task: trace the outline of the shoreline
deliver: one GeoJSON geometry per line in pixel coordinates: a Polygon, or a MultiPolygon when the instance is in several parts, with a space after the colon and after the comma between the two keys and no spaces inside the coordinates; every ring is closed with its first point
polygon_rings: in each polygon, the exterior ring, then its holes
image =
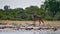
{"type": "Polygon", "coordinates": [[[60,32],[60,30],[52,31],[54,30],[0,30],[0,32],[60,32]]]}

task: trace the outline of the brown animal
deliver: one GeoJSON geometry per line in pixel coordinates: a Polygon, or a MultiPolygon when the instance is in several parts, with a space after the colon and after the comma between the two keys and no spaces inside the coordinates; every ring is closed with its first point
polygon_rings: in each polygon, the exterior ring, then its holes
{"type": "Polygon", "coordinates": [[[38,21],[39,21],[39,27],[41,23],[44,23],[42,17],[37,15],[33,13],[32,16],[33,21],[33,25],[35,25],[35,22],[38,21]]]}

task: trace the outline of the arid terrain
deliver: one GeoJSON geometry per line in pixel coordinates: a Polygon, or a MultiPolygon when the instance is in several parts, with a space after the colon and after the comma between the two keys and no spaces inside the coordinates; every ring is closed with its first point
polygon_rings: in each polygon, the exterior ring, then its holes
{"type": "MultiPolygon", "coordinates": [[[[11,21],[11,20],[0,20],[0,31],[10,31],[10,30],[13,30],[14,31],[14,30],[16,31],[16,30],[21,30],[22,29],[22,32],[23,30],[25,31],[25,30],[28,30],[31,31],[31,29],[32,29],[32,31],[35,29],[35,30],[38,30],[39,27],[37,28],[36,27],[30,27],[30,26],[33,26],[31,25],[33,23],[33,21],[11,21]],[[25,28],[24,26],[26,26],[26,23],[28,25],[30,24],[30,26],[29,26],[25,28]],[[19,26],[20,24],[23,24],[21,25],[22,27],[19,26]],[[5,25],[1,25],[1,24],[5,24],[5,25]],[[14,24],[17,24],[17,25],[14,25],[14,24]],[[11,25],[11,24],[13,24],[11,25]],[[5,26],[3,27],[3,26],[5,26]],[[17,26],[15,27],[15,26],[17,26]],[[6,28],[4,29],[4,28],[6,28]],[[15,29],[17,29],[15,30],[15,29]],[[26,29],[24,30],[24,29],[26,29]],[[23,26],[22,26],[23,25],[23,26]],[[1,26],[2,26],[2,27],[1,26]],[[32,29],[33,28],[33,29],[32,29]]],[[[59,27],[58,30],[60,30],[60,21],[44,21],[44,24],[43,23],[41,23],[42,26],[44,26],[44,27],[41,28],[44,29],[45,26],[45,29],[49,30],[48,29],[52,29],[50,26],[53,26],[54,27],[53,30],[56,30],[54,28],[58,26],[59,27]],[[47,26],[47,28],[46,27],[47,26]],[[54,27],[54,26],[56,26],[54,27]],[[50,28],[49,27],[50,27],[50,28]],[[48,29],[47,29],[48,28],[48,29]]],[[[38,25],[39,23],[37,20],[35,24],[38,25]]],[[[46,30],[45,31],[46,31],[46,30]]]]}
{"type": "MultiPolygon", "coordinates": [[[[4,23],[9,24],[14,24],[12,23],[19,24],[23,24],[24,26],[25,23],[32,24],[34,22],[32,21],[17,21],[5,20],[0,20],[0,23],[2,23],[6,24],[4,23]]],[[[44,24],[47,25],[57,25],[55,26],[60,25],[60,21],[44,21],[44,24]]],[[[37,20],[35,24],[39,24],[39,22],[37,20]]],[[[41,24],[42,24],[42,23],[41,22],[41,24]]]]}

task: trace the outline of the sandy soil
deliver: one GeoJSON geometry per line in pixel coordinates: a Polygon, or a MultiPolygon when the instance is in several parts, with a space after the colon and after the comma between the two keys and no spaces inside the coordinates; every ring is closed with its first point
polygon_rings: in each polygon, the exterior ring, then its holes
{"type": "MultiPolygon", "coordinates": [[[[19,24],[23,24],[27,23],[32,24],[34,22],[32,21],[16,21],[4,20],[0,20],[0,23],[5,23],[10,24],[14,23],[19,24]]],[[[57,25],[55,26],[60,25],[60,21],[44,21],[44,24],[47,25],[57,25]]],[[[37,20],[35,24],[39,24],[39,22],[37,20]]],[[[42,23],[41,22],[41,24],[42,24],[42,23]]]]}
{"type": "MultiPolygon", "coordinates": [[[[23,25],[27,23],[32,24],[34,22],[32,21],[16,21],[4,20],[0,20],[0,23],[6,24],[4,23],[11,24],[15,23],[18,24],[23,24],[23,25]]],[[[48,25],[55,26],[60,26],[60,21],[44,21],[44,24],[48,26],[48,25]]],[[[17,31],[19,30],[15,30],[7,29],[0,29],[0,31],[3,31],[1,32],[6,31],[17,31]]],[[[37,22],[36,20],[36,24],[39,24],[38,20],[37,22]]],[[[45,31],[52,31],[50,30],[42,30],[45,31]]],[[[31,31],[35,31],[33,30],[28,30],[31,31]]],[[[26,30],[21,30],[24,31],[26,30]]],[[[60,31],[60,30],[56,30],[59,31],[60,31]]],[[[19,31],[21,31],[20,29],[19,31]]],[[[40,31],[40,30],[39,29],[39,31],[40,31]]]]}

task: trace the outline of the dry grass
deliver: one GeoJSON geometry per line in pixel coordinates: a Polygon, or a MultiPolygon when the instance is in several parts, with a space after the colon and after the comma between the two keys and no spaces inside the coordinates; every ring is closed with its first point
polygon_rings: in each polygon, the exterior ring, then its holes
{"type": "MultiPolygon", "coordinates": [[[[5,23],[10,24],[14,23],[19,24],[23,24],[27,23],[32,24],[34,22],[32,21],[17,21],[5,20],[0,20],[0,23],[5,23]]],[[[60,25],[60,21],[44,21],[45,25],[60,25]]],[[[37,24],[39,24],[38,20],[36,23],[37,24]]]]}

